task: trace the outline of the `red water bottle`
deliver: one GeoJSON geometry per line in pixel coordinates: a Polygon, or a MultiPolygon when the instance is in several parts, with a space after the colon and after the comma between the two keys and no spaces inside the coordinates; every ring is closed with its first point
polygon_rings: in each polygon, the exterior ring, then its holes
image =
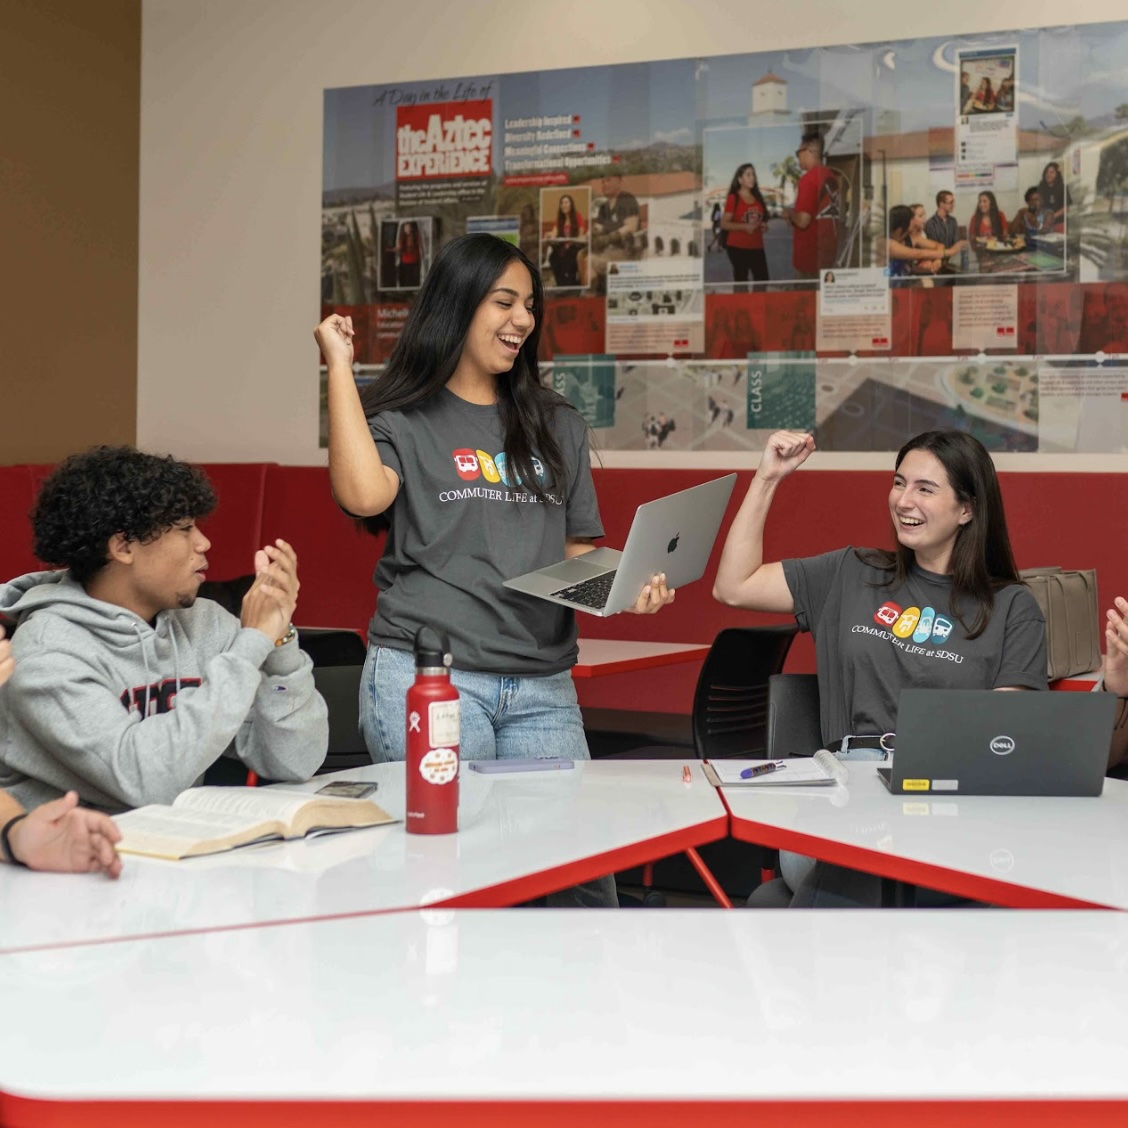
{"type": "Polygon", "coordinates": [[[406,829],[409,833],[443,834],[457,832],[460,713],[459,693],[450,681],[449,670],[452,660],[447,634],[424,625],[416,633],[414,646],[416,677],[406,696],[406,829]]]}

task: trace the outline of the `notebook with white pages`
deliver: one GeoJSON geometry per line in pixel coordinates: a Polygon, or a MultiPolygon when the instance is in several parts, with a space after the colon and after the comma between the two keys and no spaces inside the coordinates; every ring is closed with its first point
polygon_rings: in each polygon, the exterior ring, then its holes
{"type": "Polygon", "coordinates": [[[709,761],[709,766],[718,786],[765,787],[792,786],[827,786],[848,781],[848,767],[827,750],[820,750],[812,757],[793,757],[781,761],[728,759],[709,761]],[[770,764],[778,765],[771,770],[763,770],[770,764]]]}

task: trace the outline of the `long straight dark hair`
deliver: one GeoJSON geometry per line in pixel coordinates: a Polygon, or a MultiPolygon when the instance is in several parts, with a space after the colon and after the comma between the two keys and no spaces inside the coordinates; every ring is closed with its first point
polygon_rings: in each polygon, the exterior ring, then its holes
{"type": "Polygon", "coordinates": [[[740,188],[740,178],[745,170],[751,169],[756,177],[756,182],[752,188],[751,193],[761,207],[766,218],[768,214],[768,209],[760,189],[758,176],[754,164],[747,162],[738,166],[730,184],[728,195],[738,196],[740,188]]]}
{"type": "MultiPolygon", "coordinates": [[[[549,487],[562,496],[566,486],[562,453],[551,426],[554,412],[562,408],[574,411],[564,398],[541,384],[537,355],[544,310],[544,290],[538,269],[520,249],[488,233],[472,233],[455,238],[440,251],[418,292],[383,374],[363,391],[361,401],[367,417],[389,410],[409,410],[428,401],[445,387],[457,368],[474,314],[512,262],[522,263],[532,279],[534,327],[521,348],[510,372],[498,377],[498,406],[503,428],[507,462],[519,478],[523,488],[545,503],[549,487]],[[543,466],[543,476],[535,472],[534,450],[543,466]]],[[[385,517],[363,518],[364,527],[374,533],[388,526],[385,517]]]]}
{"type": "Polygon", "coordinates": [[[1065,206],[1066,202],[1065,193],[1066,189],[1059,162],[1050,161],[1044,167],[1040,182],[1038,186],[1043,205],[1056,212],[1065,206]],[[1046,173],[1052,167],[1056,174],[1053,183],[1047,180],[1046,173]]]}
{"type": "MultiPolygon", "coordinates": [[[[987,627],[993,610],[995,593],[1008,585],[1020,583],[1007,529],[1001,492],[994,466],[989,454],[979,441],[965,432],[944,430],[925,432],[909,440],[899,451],[895,466],[897,470],[910,450],[923,450],[933,454],[942,464],[958,500],[971,506],[972,518],[958,529],[951,559],[953,589],[952,610],[971,639],[978,637],[987,627]],[[976,613],[969,630],[959,608],[967,601],[975,605],[976,613]]],[[[894,552],[875,550],[862,556],[865,561],[891,573],[881,586],[904,582],[916,561],[913,550],[899,544],[894,552]]]]}
{"type": "Polygon", "coordinates": [[[566,237],[564,227],[566,222],[571,225],[571,234],[574,238],[580,234],[580,226],[583,220],[578,211],[574,198],[570,194],[564,193],[560,198],[555,228],[555,233],[558,238],[566,237]],[[570,213],[565,213],[562,206],[562,202],[564,198],[570,199],[571,209],[570,213]]]}
{"type": "Polygon", "coordinates": [[[1002,238],[1004,234],[1002,221],[996,197],[992,191],[985,190],[978,193],[975,211],[968,225],[968,231],[978,233],[981,214],[979,207],[979,197],[986,197],[989,202],[988,218],[994,238],[1002,238]]]}

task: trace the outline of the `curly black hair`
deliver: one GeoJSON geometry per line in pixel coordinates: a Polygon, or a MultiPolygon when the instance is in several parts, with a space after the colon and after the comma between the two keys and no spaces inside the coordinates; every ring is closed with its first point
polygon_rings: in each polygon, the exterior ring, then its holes
{"type": "Polygon", "coordinates": [[[179,521],[207,516],[216,506],[216,497],[203,471],[171,457],[148,454],[131,447],[100,446],[64,460],[44,482],[31,513],[35,555],[44,562],[69,568],[77,581],[86,583],[108,563],[108,540],[118,532],[127,539],[147,544],[179,521]]]}

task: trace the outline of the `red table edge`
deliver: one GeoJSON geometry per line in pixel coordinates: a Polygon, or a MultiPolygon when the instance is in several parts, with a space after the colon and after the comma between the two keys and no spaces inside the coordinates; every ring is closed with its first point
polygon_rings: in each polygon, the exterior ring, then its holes
{"type": "Polygon", "coordinates": [[[578,662],[571,670],[573,678],[588,678],[687,663],[704,659],[710,651],[710,646],[703,645],[692,650],[685,650],[649,656],[643,656],[602,663],[587,665],[578,662]]]}
{"type": "MultiPolygon", "coordinates": [[[[205,925],[168,931],[131,933],[120,935],[12,946],[0,949],[0,956],[52,950],[61,950],[142,941],[355,919],[435,908],[504,908],[620,870],[652,862],[727,837],[730,820],[728,812],[723,809],[717,815],[700,823],[585,858],[448,898],[424,904],[365,909],[264,921],[243,922],[223,925],[205,925]]],[[[0,1128],[7,1128],[6,1122],[0,1120],[0,1128]]]]}
{"type": "Polygon", "coordinates": [[[276,1100],[76,1100],[52,1101],[0,1093],[0,1125],[4,1128],[137,1128],[194,1128],[204,1122],[211,1128],[286,1128],[331,1120],[335,1128],[369,1127],[377,1114],[390,1123],[410,1121],[414,1128],[446,1128],[453,1123],[465,1128],[574,1128],[578,1121],[625,1128],[706,1124],[711,1128],[746,1128],[753,1119],[758,1128],[858,1128],[950,1128],[954,1122],[966,1128],[1097,1128],[1120,1128],[1128,1116],[1128,1100],[1098,1099],[913,1099],[679,1100],[456,1100],[421,1102],[406,1101],[276,1100]]]}
{"type": "MultiPolygon", "coordinates": [[[[160,940],[271,928],[276,928],[385,915],[416,910],[427,906],[407,906],[403,907],[364,909],[345,912],[304,916],[264,921],[254,921],[217,925],[205,925],[159,932],[140,932],[71,940],[50,941],[0,948],[0,957],[38,952],[97,947],[113,944],[160,940]]],[[[0,1128],[7,1128],[7,1122],[0,1119],[0,1128]]]]}
{"type": "Polygon", "coordinates": [[[775,849],[785,849],[883,877],[923,886],[943,892],[1010,908],[1029,909],[1099,909],[1116,911],[1116,907],[1017,885],[999,880],[947,869],[937,865],[889,855],[872,849],[846,844],[764,824],[733,814],[730,808],[730,834],[735,839],[775,849]]]}

